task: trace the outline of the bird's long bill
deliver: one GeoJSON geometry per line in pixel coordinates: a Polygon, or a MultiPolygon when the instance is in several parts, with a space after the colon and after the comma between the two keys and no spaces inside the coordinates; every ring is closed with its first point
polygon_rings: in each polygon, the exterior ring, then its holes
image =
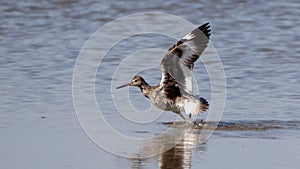
{"type": "Polygon", "coordinates": [[[125,87],[130,86],[130,83],[125,84],[117,87],[115,88],[118,89],[125,87]]]}

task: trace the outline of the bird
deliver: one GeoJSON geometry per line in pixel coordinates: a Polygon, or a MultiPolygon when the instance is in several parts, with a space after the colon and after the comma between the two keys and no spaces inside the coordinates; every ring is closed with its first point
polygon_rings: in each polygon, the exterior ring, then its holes
{"type": "Polygon", "coordinates": [[[118,89],[129,86],[138,87],[143,95],[151,101],[156,107],[165,111],[170,111],[175,113],[184,119],[191,118],[206,111],[209,107],[209,104],[205,98],[193,96],[192,87],[192,80],[194,64],[208,45],[211,32],[210,25],[208,22],[198,27],[186,35],[169,48],[167,52],[161,60],[160,67],[162,74],[160,83],[155,86],[151,86],[146,82],[144,78],[138,75],[134,76],[129,83],[116,87],[118,89]]]}

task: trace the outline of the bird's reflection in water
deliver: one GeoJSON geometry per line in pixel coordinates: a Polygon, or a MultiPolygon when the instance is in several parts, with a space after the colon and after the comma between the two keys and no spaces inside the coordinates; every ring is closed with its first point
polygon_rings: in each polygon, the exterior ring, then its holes
{"type": "Polygon", "coordinates": [[[200,151],[205,152],[205,144],[201,144],[206,139],[205,133],[208,131],[212,131],[216,129],[218,135],[225,137],[231,136],[228,132],[220,132],[223,131],[231,131],[231,135],[233,131],[244,131],[232,136],[234,137],[245,137],[266,138],[277,139],[273,132],[266,133],[267,130],[300,130],[300,121],[289,121],[267,120],[257,120],[255,121],[246,121],[216,122],[205,122],[205,125],[196,125],[190,126],[180,122],[173,124],[174,122],[162,123],[170,127],[166,131],[156,136],[149,142],[145,143],[143,147],[140,148],[140,152],[137,153],[141,158],[132,159],[132,168],[146,168],[177,169],[184,169],[191,168],[191,159],[193,151],[194,152],[200,151]],[[154,158],[144,158],[151,156],[154,158]]]}
{"type": "Polygon", "coordinates": [[[187,133],[186,137],[178,144],[174,147],[158,156],[158,167],[162,169],[187,169],[191,168],[191,163],[192,151],[195,150],[199,151],[203,151],[205,150],[205,146],[204,144],[200,144],[198,138],[199,138],[199,134],[191,132],[187,133]]]}
{"type": "Polygon", "coordinates": [[[201,130],[195,129],[191,126],[177,125],[174,124],[165,132],[154,137],[151,142],[145,144],[143,148],[142,146],[139,153],[141,158],[137,158],[131,159],[132,163],[132,168],[153,168],[153,165],[156,165],[155,168],[166,169],[186,169],[191,168],[191,159],[193,151],[205,151],[205,145],[201,144],[200,137],[201,130]],[[143,154],[155,154],[156,156],[149,158],[142,158],[143,154]]]}

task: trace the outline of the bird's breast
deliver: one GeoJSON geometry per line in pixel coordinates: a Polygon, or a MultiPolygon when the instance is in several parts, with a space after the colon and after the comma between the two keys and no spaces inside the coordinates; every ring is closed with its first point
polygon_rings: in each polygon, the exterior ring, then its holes
{"type": "Polygon", "coordinates": [[[149,90],[141,89],[142,94],[147,98],[151,97],[150,96],[150,91],[149,90]]]}

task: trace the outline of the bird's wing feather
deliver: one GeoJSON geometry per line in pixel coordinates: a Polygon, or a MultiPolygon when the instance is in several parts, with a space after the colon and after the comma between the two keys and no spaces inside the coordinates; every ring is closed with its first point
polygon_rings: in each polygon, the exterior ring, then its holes
{"type": "Polygon", "coordinates": [[[192,79],[194,63],[205,49],[208,43],[210,35],[210,27],[208,22],[195,29],[184,37],[170,48],[167,53],[163,58],[161,62],[162,79],[161,80],[160,85],[165,86],[176,84],[179,88],[181,93],[183,92],[188,94],[192,94],[192,79]]]}

